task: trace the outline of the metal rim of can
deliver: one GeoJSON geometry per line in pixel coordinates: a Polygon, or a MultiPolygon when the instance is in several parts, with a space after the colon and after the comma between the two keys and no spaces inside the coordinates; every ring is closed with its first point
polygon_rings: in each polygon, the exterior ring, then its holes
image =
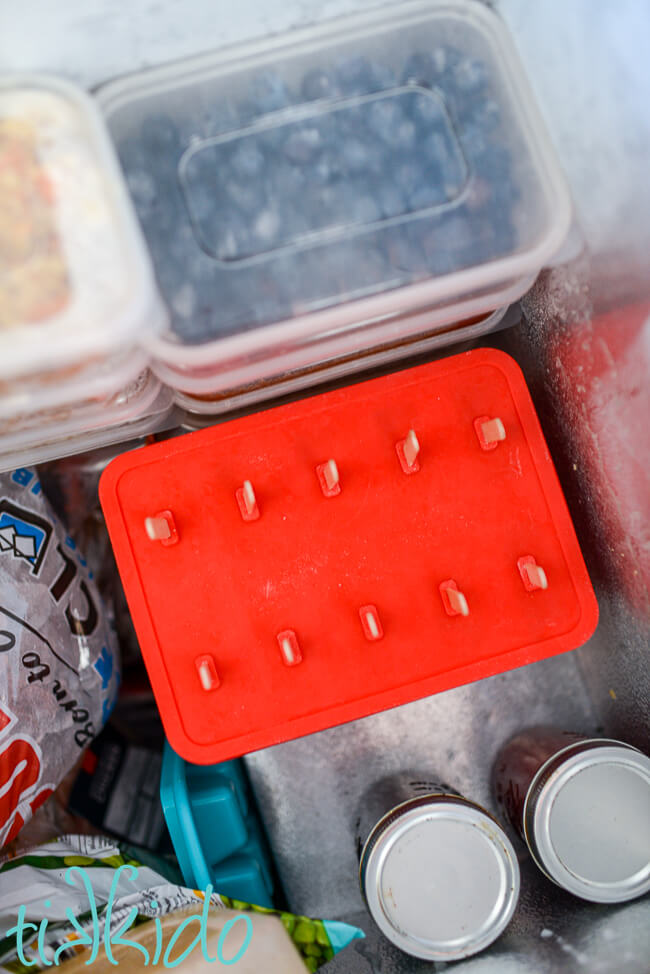
{"type": "Polygon", "coordinates": [[[361,855],[359,870],[360,886],[370,913],[382,933],[396,946],[412,956],[431,961],[449,961],[471,956],[486,948],[498,938],[510,921],[518,902],[520,887],[520,874],[516,853],[502,827],[488,812],[475,803],[456,795],[432,794],[414,798],[395,806],[378,821],[365,842],[361,855]],[[409,932],[405,926],[400,926],[389,916],[381,886],[382,873],[389,855],[399,842],[414,825],[441,818],[479,830],[493,856],[499,879],[499,890],[487,913],[488,919],[483,926],[447,940],[428,940],[409,932]]]}
{"type": "MultiPolygon", "coordinates": [[[[638,776],[644,781],[650,796],[650,759],[643,752],[629,744],[612,739],[592,738],[571,744],[552,755],[537,771],[528,789],[523,808],[523,833],[531,855],[540,870],[553,882],[574,895],[591,902],[604,903],[624,902],[639,897],[650,890],[650,857],[643,868],[620,880],[600,881],[580,875],[565,862],[557,849],[552,832],[551,820],[559,795],[577,775],[599,766],[620,767],[638,776]]],[[[584,812],[584,807],[574,809],[577,816],[584,812]]]]}

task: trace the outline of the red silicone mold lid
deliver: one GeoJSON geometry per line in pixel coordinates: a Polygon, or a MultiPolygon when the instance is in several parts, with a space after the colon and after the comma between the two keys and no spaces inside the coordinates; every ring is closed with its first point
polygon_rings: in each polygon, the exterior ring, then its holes
{"type": "Polygon", "coordinates": [[[523,377],[515,361],[499,351],[480,349],[264,411],[120,456],[104,472],[100,493],[116,557],[165,728],[172,747],[188,761],[211,764],[580,646],[593,633],[597,620],[597,605],[565,502],[523,377]]]}

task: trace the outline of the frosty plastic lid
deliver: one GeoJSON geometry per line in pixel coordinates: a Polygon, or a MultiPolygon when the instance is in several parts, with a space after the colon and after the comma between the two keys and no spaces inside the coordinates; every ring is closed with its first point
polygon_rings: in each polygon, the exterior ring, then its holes
{"type": "MultiPolygon", "coordinates": [[[[432,309],[429,325],[457,320],[458,308],[473,302],[469,315],[491,311],[517,298],[560,245],[569,225],[570,207],[566,188],[509,38],[498,18],[480,3],[454,3],[411,3],[331,22],[312,29],[156,69],[109,85],[99,93],[172,316],[172,332],[154,342],[155,355],[177,371],[219,364],[221,374],[236,359],[257,362],[257,377],[321,360],[326,341],[330,358],[389,338],[392,317],[417,309],[432,309]]],[[[416,333],[422,325],[400,321],[400,334],[416,333]]]]}
{"type": "Polygon", "coordinates": [[[133,343],[164,324],[165,316],[154,285],[150,264],[114,154],[95,104],[81,91],[66,82],[43,76],[8,76],[0,79],[0,377],[43,372],[133,343]]]}
{"type": "Polygon", "coordinates": [[[56,408],[18,416],[9,421],[0,419],[0,471],[10,470],[92,450],[112,443],[123,442],[159,429],[172,407],[172,394],[149,370],[145,371],[124,388],[100,401],[87,401],[62,405],[56,408]]]}
{"type": "Polygon", "coordinates": [[[597,740],[574,746],[572,755],[562,752],[541,768],[531,785],[524,812],[526,834],[533,853],[541,868],[557,883],[572,893],[590,901],[609,903],[626,901],[650,891],[650,759],[639,751],[625,745],[597,740]]]}
{"type": "Polygon", "coordinates": [[[470,802],[442,797],[415,799],[402,805],[378,824],[364,848],[361,865],[363,887],[370,912],[385,936],[408,954],[428,960],[454,960],[476,953],[494,941],[509,923],[518,900],[520,879],[516,855],[506,835],[489,815],[470,802]]]}

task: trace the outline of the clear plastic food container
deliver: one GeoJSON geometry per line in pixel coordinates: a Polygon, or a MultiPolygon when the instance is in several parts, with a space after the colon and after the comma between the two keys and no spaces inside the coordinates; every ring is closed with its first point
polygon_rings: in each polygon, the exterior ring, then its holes
{"type": "Polygon", "coordinates": [[[157,291],[149,257],[104,122],[93,100],[71,84],[48,76],[6,76],[0,79],[0,381],[38,375],[66,383],[68,367],[134,346],[163,325],[167,317],[157,291]]]}
{"type": "Polygon", "coordinates": [[[134,438],[162,428],[173,405],[172,392],[159,381],[149,370],[145,370],[124,388],[100,402],[94,397],[82,402],[63,403],[57,408],[8,417],[0,417],[0,472],[47,461],[134,438]]]}
{"type": "Polygon", "coordinates": [[[502,308],[520,296],[563,241],[570,223],[569,196],[516,54],[501,21],[481,3],[405,3],[148,71],[111,83],[99,93],[171,313],[171,329],[151,342],[159,375],[185,393],[205,395],[265,381],[278,375],[440,328],[502,308]]]}
{"type": "Polygon", "coordinates": [[[15,419],[17,428],[26,414],[39,414],[43,416],[71,403],[103,404],[112,399],[133,382],[149,366],[150,356],[144,349],[130,348],[126,351],[106,357],[101,357],[54,372],[8,380],[0,379],[0,428],[15,419]]]}
{"type": "Polygon", "coordinates": [[[184,412],[183,423],[190,428],[199,428],[210,423],[216,417],[234,410],[253,407],[271,398],[296,394],[311,386],[345,380],[349,375],[385,367],[393,368],[396,358],[410,358],[425,353],[430,355],[454,342],[456,353],[470,349],[475,341],[487,333],[508,327],[521,317],[519,305],[506,309],[501,309],[478,321],[465,323],[460,327],[451,326],[445,329],[426,332],[398,343],[383,345],[300,370],[281,374],[273,379],[250,384],[235,391],[201,396],[175,391],[175,401],[184,412]]]}

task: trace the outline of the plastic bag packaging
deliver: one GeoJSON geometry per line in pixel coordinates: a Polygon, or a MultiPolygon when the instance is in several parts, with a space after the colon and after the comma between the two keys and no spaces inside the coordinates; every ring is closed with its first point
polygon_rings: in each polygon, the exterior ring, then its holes
{"type": "Polygon", "coordinates": [[[12,857],[34,846],[54,840],[63,834],[71,833],[80,834],[103,834],[103,830],[95,826],[85,817],[72,811],[69,806],[71,791],[78,776],[81,763],[82,758],[67,774],[51,796],[38,808],[12,841],[6,843],[0,852],[0,857],[12,857]]]}
{"type": "Polygon", "coordinates": [[[101,600],[90,571],[74,540],[65,532],[42,493],[40,482],[34,470],[24,468],[0,476],[0,848],[15,839],[22,827],[53,793],[106,721],[115,702],[120,679],[117,646],[111,620],[101,600]]]}
{"type": "Polygon", "coordinates": [[[110,971],[116,962],[131,970],[141,967],[157,970],[179,967],[186,974],[197,974],[231,965],[240,974],[301,974],[318,969],[353,940],[363,936],[361,930],[343,923],[315,920],[233,901],[207,890],[198,892],[171,884],[153,869],[130,857],[128,848],[105,837],[67,836],[32,850],[26,855],[5,861],[0,868],[0,971],[37,971],[56,963],[71,974],[77,970],[110,971]]]}
{"type": "Polygon", "coordinates": [[[135,439],[129,443],[104,448],[39,465],[39,473],[44,491],[54,511],[60,518],[95,572],[95,582],[102,597],[109,602],[115,617],[115,626],[118,631],[123,675],[129,664],[141,663],[141,654],[115,562],[98,496],[99,479],[107,464],[121,452],[142,447],[152,437],[135,439]]]}

